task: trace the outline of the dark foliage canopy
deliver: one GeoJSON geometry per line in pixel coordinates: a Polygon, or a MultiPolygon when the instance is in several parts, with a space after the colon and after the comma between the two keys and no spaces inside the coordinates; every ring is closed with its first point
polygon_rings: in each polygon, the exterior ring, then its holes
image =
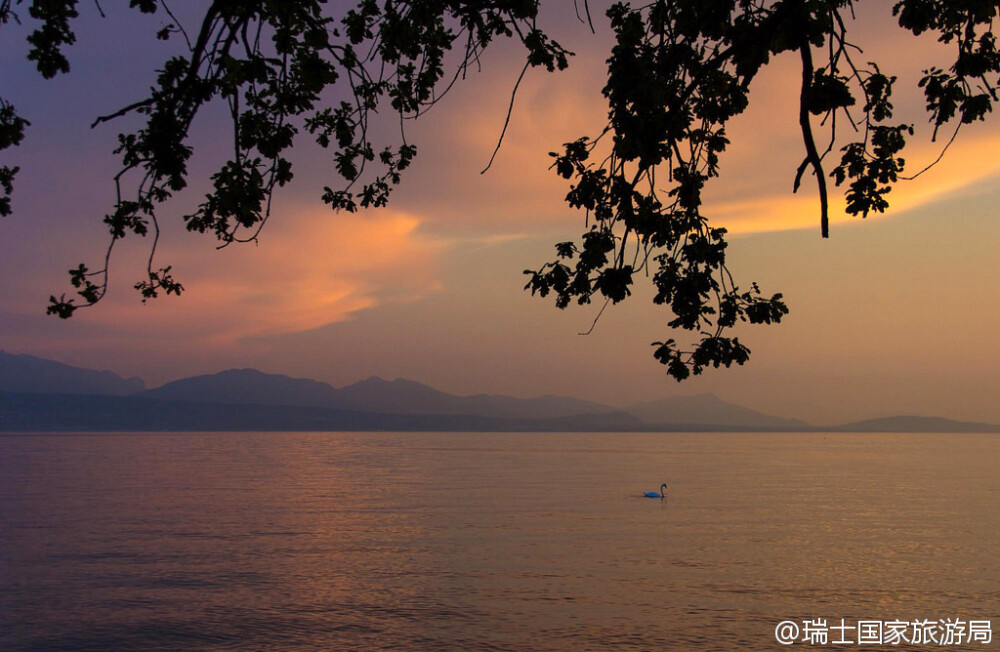
{"type": "MultiPolygon", "coordinates": [[[[808,171],[818,186],[822,237],[828,236],[828,178],[846,191],[848,213],[862,216],[886,210],[892,185],[905,178],[902,151],[914,126],[893,120],[892,91],[896,80],[874,63],[857,61],[860,50],[848,40],[849,18],[860,0],[658,0],[637,6],[616,2],[606,12],[616,41],[607,61],[607,123],[593,137],[583,136],[552,153],[554,172],[571,184],[566,203],[586,213],[586,230],[579,241],[557,243],[555,259],[527,272],[530,293],[555,297],[556,306],[625,300],[639,275],[652,279],[656,302],[673,311],[669,327],[697,334],[685,349],[672,338],[655,344],[654,355],[678,381],[712,366],[746,363],[750,351],[727,331],[739,322],[774,323],[788,312],[780,294],[765,297],[755,284],[740,289],[726,266],[726,232],[701,213],[703,189],[719,173],[720,157],[729,144],[726,123],[748,107],[750,82],[777,56],[787,52],[801,60],[798,125],[805,152],[793,182],[796,191],[808,171]],[[852,141],[838,142],[837,122],[851,126],[852,141]]],[[[256,240],[270,214],[271,195],[294,178],[287,152],[304,135],[331,150],[337,181],[324,189],[321,199],[336,210],[383,207],[417,151],[406,139],[404,126],[438,101],[496,39],[516,39],[525,47],[525,67],[566,68],[572,55],[538,27],[539,0],[360,0],[352,9],[341,12],[324,0],[211,0],[196,31],[185,31],[166,0],[129,0],[134,10],[165,16],[157,39],[182,39],[185,53],[165,61],[150,94],[110,115],[98,117],[94,125],[133,113],[143,116],[143,128],[119,136],[120,173],[114,178],[116,201],[104,220],[111,238],[100,270],[82,264],[69,273],[78,298],[52,297],[47,312],[64,318],[101,300],[108,288],[109,261],[116,242],[129,235],[151,237],[147,277],[135,285],[144,300],[184,290],[169,268],[154,265],[160,206],[187,185],[192,120],[210,102],[223,102],[231,113],[233,149],[230,158],[212,177],[212,192],[183,219],[188,230],[215,235],[221,246],[256,240]],[[401,127],[398,142],[374,142],[368,120],[376,110],[398,113],[401,127]]],[[[998,0],[896,0],[891,9],[901,29],[916,35],[931,31],[954,52],[954,58],[924,72],[920,82],[933,131],[950,128],[949,144],[962,125],[984,120],[996,102],[1000,59],[992,26],[998,11],[998,0]]],[[[46,79],[70,71],[65,48],[73,44],[78,0],[24,1],[31,25],[29,59],[46,79]]],[[[0,150],[20,143],[29,123],[0,97],[0,150]]],[[[16,166],[0,166],[0,215],[9,215],[16,166]]],[[[20,19],[18,1],[0,0],[0,25],[20,19]]],[[[587,0],[581,0],[576,12],[592,24],[587,0]]]]}

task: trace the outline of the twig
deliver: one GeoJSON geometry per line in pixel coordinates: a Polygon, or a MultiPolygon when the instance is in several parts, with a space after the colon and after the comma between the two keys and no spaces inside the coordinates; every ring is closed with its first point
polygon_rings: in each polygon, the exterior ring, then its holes
{"type": "Polygon", "coordinates": [[[609,304],[611,300],[609,296],[605,301],[601,309],[595,318],[591,326],[588,330],[584,332],[578,333],[578,335],[585,336],[590,335],[594,330],[598,321],[609,304]]]}
{"type": "Polygon", "coordinates": [[[915,174],[907,177],[905,176],[899,178],[902,180],[911,181],[928,171],[940,162],[949,148],[955,140],[962,125],[962,122],[959,122],[956,127],[951,137],[939,154],[937,158],[932,162],[915,174]]]}
{"type": "Polygon", "coordinates": [[[519,87],[529,66],[529,62],[526,62],[513,89],[504,125],[496,147],[486,167],[480,173],[485,174],[492,165],[497,154],[500,148],[510,121],[513,109],[515,98],[519,87]]]}

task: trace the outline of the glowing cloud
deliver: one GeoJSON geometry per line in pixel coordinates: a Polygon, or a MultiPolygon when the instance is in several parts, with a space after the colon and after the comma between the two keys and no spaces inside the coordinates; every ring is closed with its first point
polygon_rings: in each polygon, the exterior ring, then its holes
{"type": "Polygon", "coordinates": [[[355,313],[383,302],[415,299],[439,286],[435,270],[435,255],[444,245],[417,234],[419,218],[389,211],[357,215],[316,214],[321,208],[288,213],[268,227],[258,245],[233,246],[218,252],[205,252],[202,248],[163,253],[163,258],[170,261],[186,289],[182,297],[159,299],[139,308],[133,295],[122,292],[88,317],[109,328],[145,333],[149,338],[165,333],[215,347],[233,345],[245,338],[303,331],[351,318],[355,313]]]}
{"type": "MultiPolygon", "coordinates": [[[[943,199],[976,183],[1000,174],[1000,159],[994,154],[1000,147],[1000,132],[976,139],[968,138],[963,141],[960,137],[936,166],[912,182],[900,181],[889,195],[890,208],[886,214],[870,214],[868,219],[894,216],[943,199]]],[[[755,194],[751,188],[744,198],[734,201],[708,202],[704,212],[716,225],[725,227],[732,233],[750,233],[797,229],[819,229],[819,204],[813,189],[814,181],[806,176],[799,196],[788,193],[777,195],[755,194]]],[[[830,210],[831,223],[855,222],[860,218],[846,214],[846,201],[843,194],[844,187],[836,188],[828,180],[828,187],[831,195],[830,210]]],[[[931,143],[914,143],[904,153],[914,173],[921,169],[915,163],[919,161],[934,161],[942,145],[931,143]]]]}

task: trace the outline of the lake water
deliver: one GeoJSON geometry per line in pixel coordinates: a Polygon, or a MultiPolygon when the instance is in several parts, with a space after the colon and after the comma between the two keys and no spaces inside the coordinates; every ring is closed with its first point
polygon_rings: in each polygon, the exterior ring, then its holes
{"type": "Polygon", "coordinates": [[[779,621],[828,620],[989,620],[994,642],[948,646],[952,649],[998,649],[1000,639],[1000,437],[987,435],[717,434],[197,433],[0,437],[0,650],[222,649],[643,649],[647,650],[820,649],[801,642],[784,649],[774,639],[779,621]],[[666,501],[639,497],[664,481],[670,484],[666,501]]]}

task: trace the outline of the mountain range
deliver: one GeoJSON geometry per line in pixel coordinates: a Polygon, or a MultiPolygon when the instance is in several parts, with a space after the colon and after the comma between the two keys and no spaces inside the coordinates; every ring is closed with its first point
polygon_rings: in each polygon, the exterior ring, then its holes
{"type": "Polygon", "coordinates": [[[890,417],[818,429],[800,420],[769,415],[722,400],[712,394],[676,396],[621,408],[569,397],[550,395],[528,398],[481,394],[465,396],[453,395],[412,380],[399,379],[388,381],[375,376],[339,389],[319,381],[267,373],[252,369],[235,369],[177,380],[149,390],[140,378],[125,379],[109,371],[95,371],[32,356],[0,352],[0,431],[344,430],[543,431],[748,431],[935,432],[1000,432],[999,425],[962,422],[932,417],[890,417]]]}
{"type": "Polygon", "coordinates": [[[399,414],[475,415],[502,418],[553,418],[584,414],[605,414],[620,411],[613,407],[566,397],[548,396],[526,399],[492,395],[455,396],[417,382],[403,379],[389,381],[373,377],[339,389],[318,381],[264,373],[254,369],[233,369],[214,374],[181,379],[135,395],[148,398],[231,404],[242,403],[319,407],[399,414]]]}

